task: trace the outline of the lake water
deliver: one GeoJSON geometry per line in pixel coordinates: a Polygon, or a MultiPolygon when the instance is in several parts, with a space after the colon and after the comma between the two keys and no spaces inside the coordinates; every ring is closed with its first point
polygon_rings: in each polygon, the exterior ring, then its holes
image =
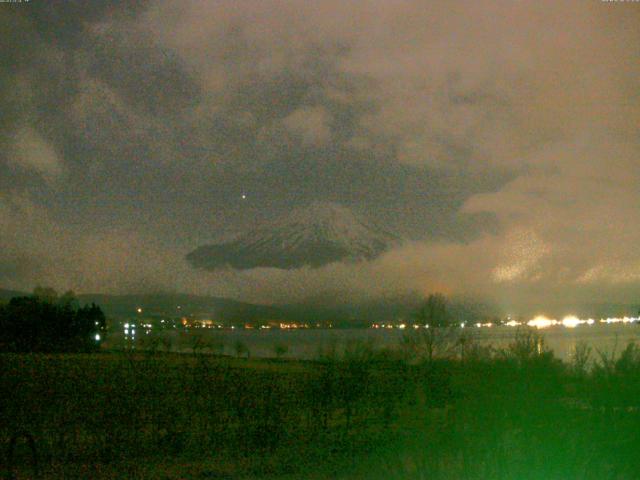
{"type": "MultiPolygon", "coordinates": [[[[290,358],[309,359],[316,358],[319,351],[334,346],[339,352],[348,342],[359,341],[366,341],[382,348],[392,348],[397,347],[408,330],[392,329],[345,329],[249,330],[242,329],[230,330],[202,329],[192,329],[188,331],[166,331],[161,334],[170,339],[172,351],[191,352],[195,337],[199,337],[206,343],[219,345],[219,352],[235,356],[235,346],[239,341],[248,347],[252,357],[275,357],[275,345],[283,345],[287,350],[285,357],[290,358]]],[[[546,345],[560,358],[566,361],[571,360],[577,344],[583,342],[590,346],[595,354],[597,350],[611,354],[617,354],[631,341],[640,342],[640,324],[596,324],[594,325],[582,325],[575,328],[556,326],[538,330],[543,335],[546,345]]],[[[503,348],[513,342],[517,328],[504,326],[488,328],[468,328],[464,331],[482,345],[490,345],[496,348],[503,348]]],[[[110,337],[109,346],[117,348],[126,345],[123,335],[114,333],[110,337]]],[[[136,343],[143,347],[149,337],[140,332],[136,343]]]]}

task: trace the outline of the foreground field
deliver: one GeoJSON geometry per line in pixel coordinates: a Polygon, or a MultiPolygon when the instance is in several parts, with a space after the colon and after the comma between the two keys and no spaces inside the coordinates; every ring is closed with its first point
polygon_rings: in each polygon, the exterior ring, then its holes
{"type": "Polygon", "coordinates": [[[640,470],[640,351],[632,344],[616,361],[603,357],[587,370],[584,351],[572,365],[564,364],[529,342],[516,342],[506,350],[446,360],[412,361],[389,352],[375,351],[363,344],[353,346],[339,356],[331,355],[308,362],[249,360],[201,355],[106,353],[81,355],[0,355],[2,463],[20,478],[99,478],[370,479],[633,479],[640,470]],[[17,441],[12,461],[8,456],[10,439],[19,432],[26,434],[17,441]],[[33,453],[24,438],[33,438],[37,460],[32,462],[33,453]]]}

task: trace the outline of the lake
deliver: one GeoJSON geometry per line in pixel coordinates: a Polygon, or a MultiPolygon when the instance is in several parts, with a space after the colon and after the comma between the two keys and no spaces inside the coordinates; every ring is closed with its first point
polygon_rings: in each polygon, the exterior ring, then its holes
{"type": "MultiPolygon", "coordinates": [[[[395,329],[299,329],[291,330],[269,329],[260,330],[254,329],[210,329],[170,330],[162,332],[160,336],[169,339],[172,351],[191,352],[194,339],[200,337],[204,343],[219,345],[217,352],[232,355],[236,354],[235,345],[240,341],[249,349],[251,356],[264,358],[275,357],[275,346],[280,345],[286,348],[285,358],[311,359],[317,357],[319,351],[334,346],[339,351],[349,342],[366,341],[382,348],[392,348],[397,347],[408,330],[395,329]]],[[[577,343],[583,342],[592,347],[594,355],[598,350],[610,354],[618,354],[631,341],[640,341],[640,325],[635,323],[623,324],[603,324],[597,323],[593,325],[581,325],[575,328],[568,328],[559,325],[537,330],[544,338],[546,345],[561,359],[567,361],[571,359],[577,343]]],[[[518,328],[505,326],[487,328],[466,328],[465,332],[482,345],[490,345],[496,348],[503,348],[513,341],[518,328]]],[[[128,344],[122,333],[111,333],[107,347],[121,348],[128,344]]],[[[153,335],[146,335],[140,330],[135,344],[142,348],[153,335]]]]}

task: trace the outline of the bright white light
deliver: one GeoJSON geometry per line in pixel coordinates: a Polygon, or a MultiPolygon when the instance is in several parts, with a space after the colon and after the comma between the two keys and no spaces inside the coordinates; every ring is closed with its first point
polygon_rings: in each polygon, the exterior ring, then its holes
{"type": "Polygon", "coordinates": [[[602,320],[600,321],[608,324],[617,323],[623,322],[622,321],[622,319],[618,318],[611,318],[611,317],[604,320],[602,320]]]}
{"type": "Polygon", "coordinates": [[[521,324],[521,323],[514,320],[512,320],[508,322],[507,321],[506,325],[511,327],[520,326],[521,324]]]}
{"type": "Polygon", "coordinates": [[[125,335],[128,335],[129,334],[129,330],[127,329],[124,330],[125,335]]]}
{"type": "Polygon", "coordinates": [[[487,327],[492,327],[493,325],[493,323],[489,322],[487,323],[475,323],[476,327],[480,328],[487,327]]]}
{"type": "Polygon", "coordinates": [[[547,328],[556,324],[559,323],[555,320],[550,319],[542,315],[539,315],[527,323],[528,326],[538,328],[538,329],[543,328],[547,328]]]}
{"type": "Polygon", "coordinates": [[[564,317],[562,321],[562,325],[568,328],[573,328],[585,322],[581,320],[575,316],[571,315],[564,317]]]}
{"type": "Polygon", "coordinates": [[[128,329],[129,327],[129,323],[125,323],[124,326],[125,329],[128,329]]]}
{"type": "Polygon", "coordinates": [[[137,313],[142,313],[142,308],[139,307],[136,309],[137,313]]]}
{"type": "Polygon", "coordinates": [[[96,341],[100,341],[101,337],[100,334],[96,333],[98,334],[95,334],[95,339],[96,341]]]}
{"type": "Polygon", "coordinates": [[[397,327],[400,329],[405,329],[406,327],[406,325],[405,324],[401,324],[397,327]]]}

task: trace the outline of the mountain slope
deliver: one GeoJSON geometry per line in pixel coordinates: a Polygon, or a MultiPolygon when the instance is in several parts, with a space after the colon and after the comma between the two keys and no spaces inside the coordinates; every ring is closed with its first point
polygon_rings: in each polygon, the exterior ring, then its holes
{"type": "Polygon", "coordinates": [[[219,297],[169,293],[148,294],[111,295],[103,294],[83,294],[78,296],[80,303],[84,304],[93,302],[101,306],[108,316],[123,317],[130,317],[136,315],[137,309],[141,308],[145,315],[181,316],[195,314],[209,314],[220,320],[227,321],[253,321],[259,319],[267,319],[278,318],[282,316],[281,308],[271,306],[254,304],[219,297]]]}
{"type": "Polygon", "coordinates": [[[275,221],[263,224],[227,242],[202,246],[189,253],[186,258],[194,267],[210,270],[226,266],[230,266],[237,269],[248,269],[262,267],[289,269],[305,266],[318,267],[334,262],[368,260],[377,257],[398,240],[396,237],[355,214],[347,208],[331,203],[316,203],[305,208],[297,209],[275,221]]]}

